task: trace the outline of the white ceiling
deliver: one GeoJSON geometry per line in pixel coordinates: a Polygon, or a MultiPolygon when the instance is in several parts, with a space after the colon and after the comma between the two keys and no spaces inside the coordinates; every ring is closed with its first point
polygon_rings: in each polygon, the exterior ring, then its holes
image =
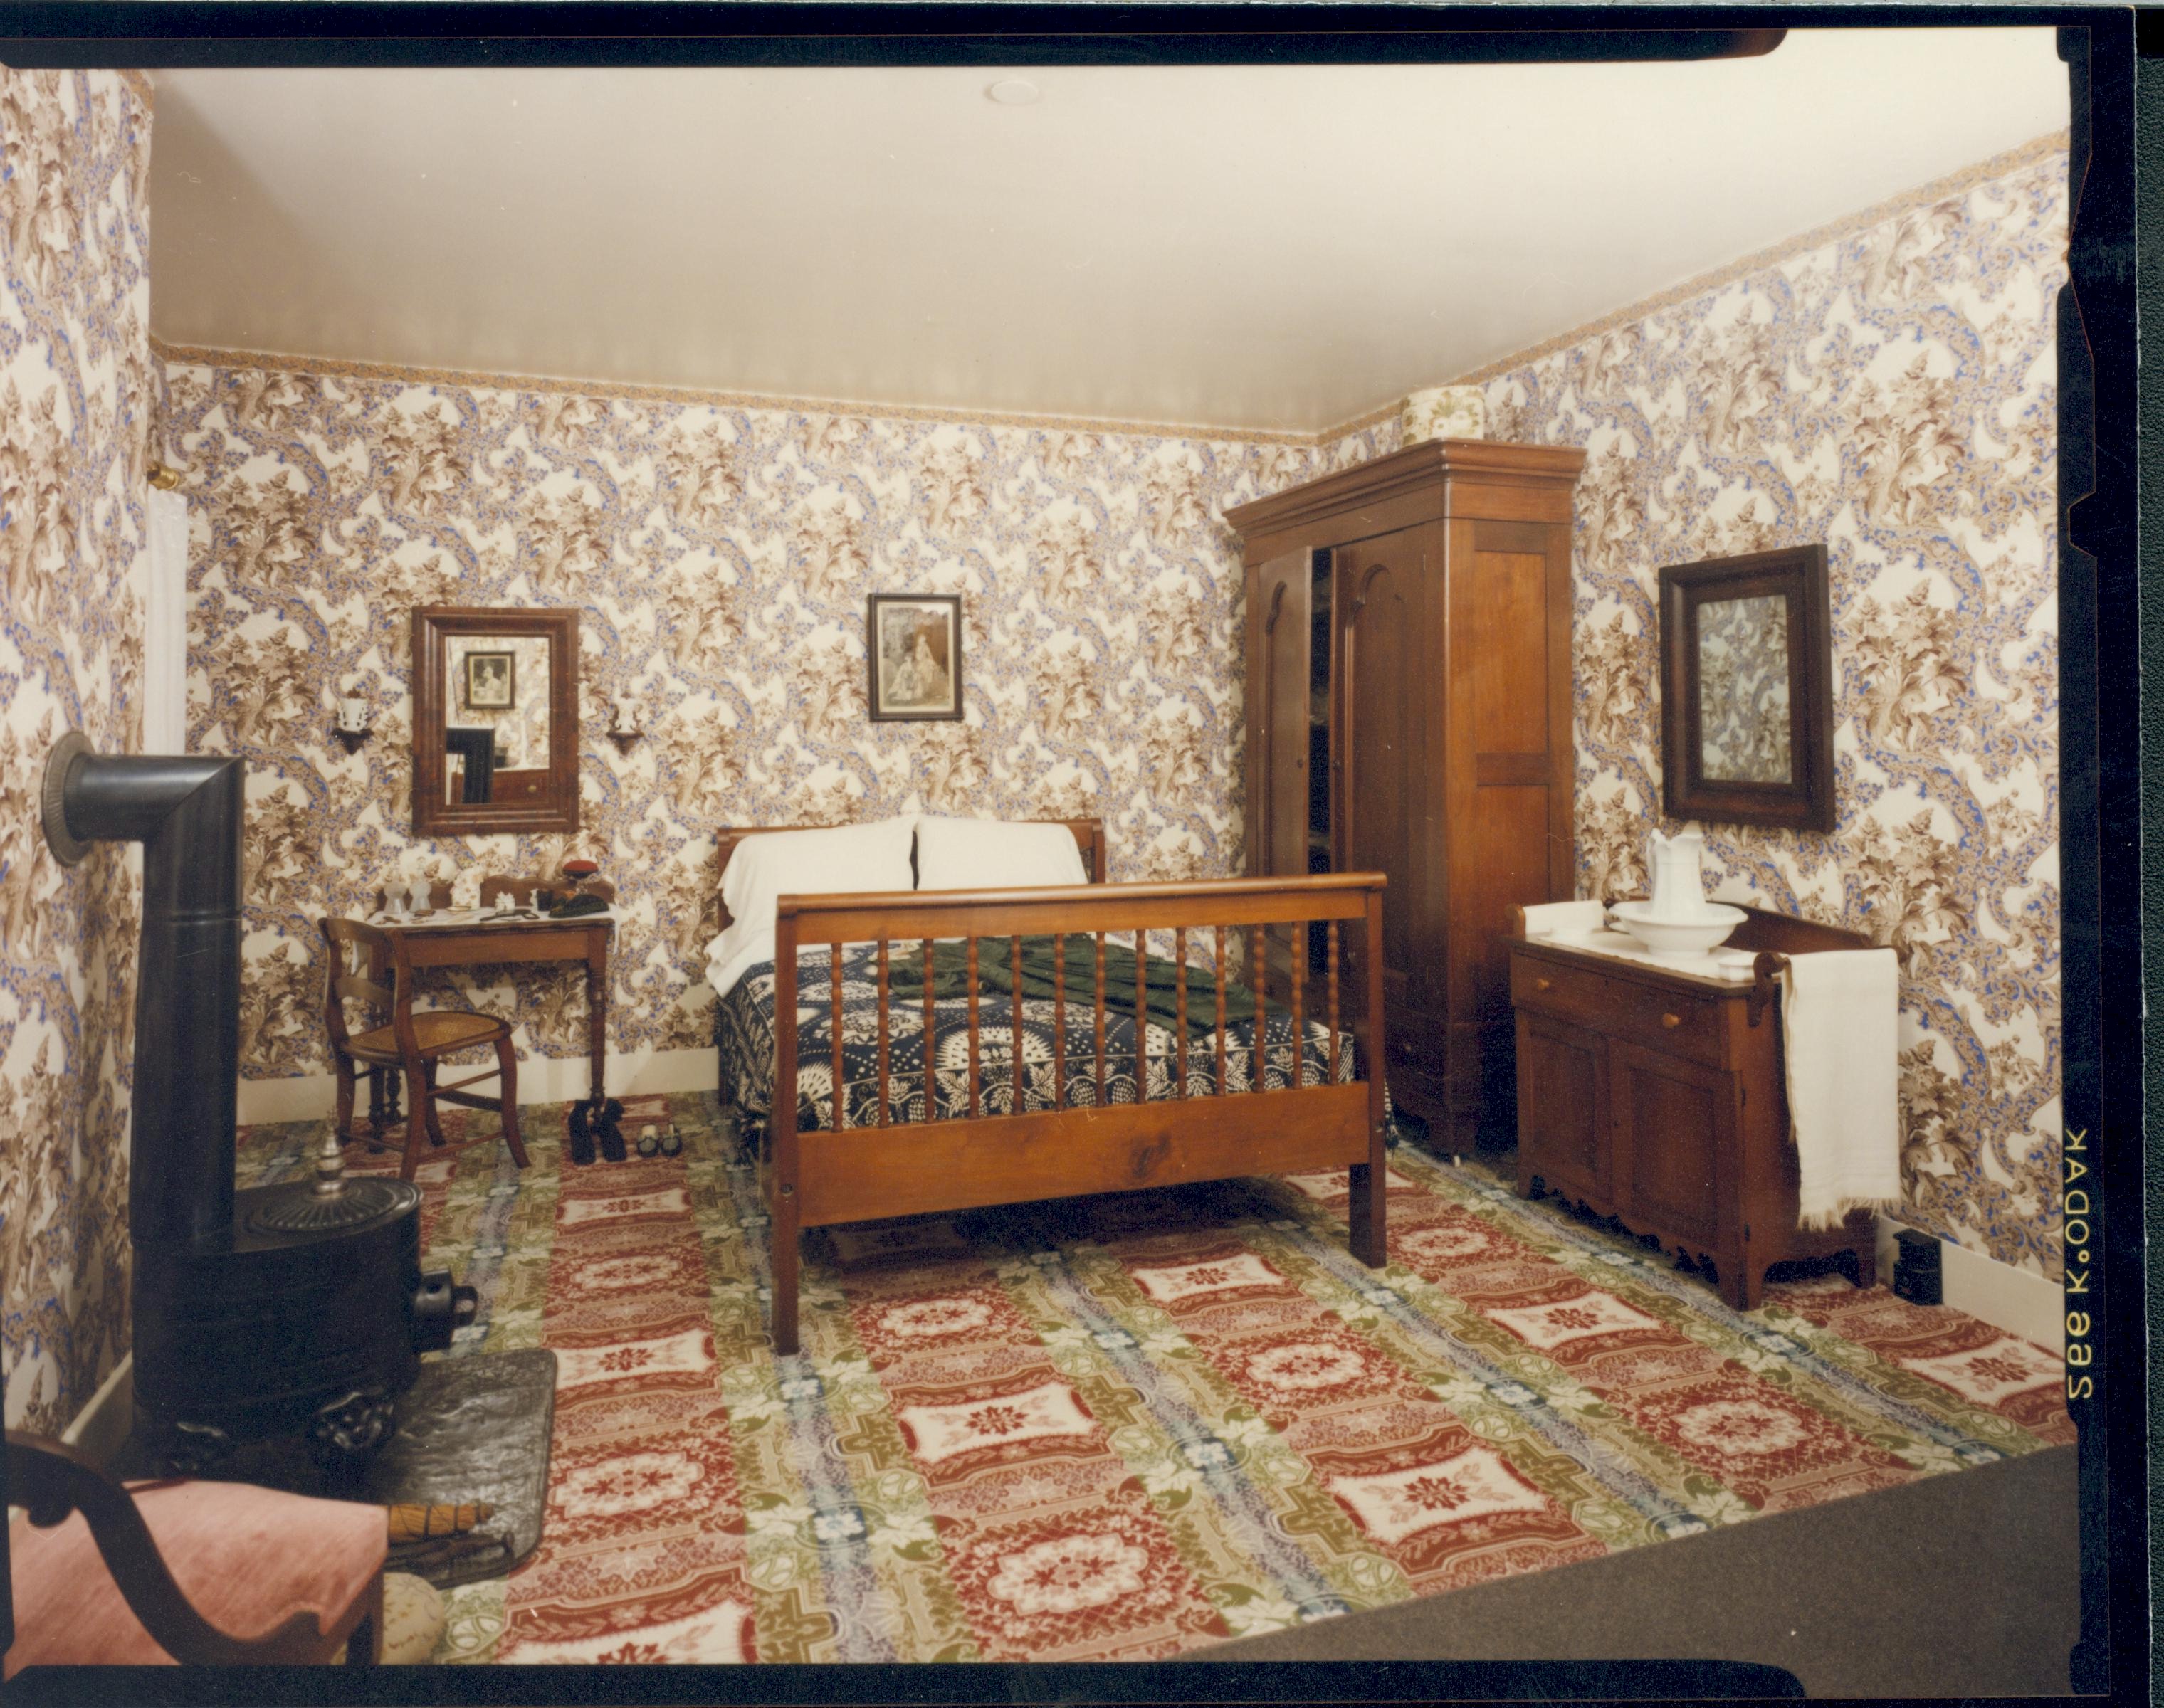
{"type": "Polygon", "coordinates": [[[901,404],[1308,431],[1338,422],[2067,123],[2067,81],[2049,28],[1795,32],[1769,57],[1678,65],[1168,68],[510,71],[182,70],[158,72],[152,176],[153,330],[168,342],[481,370],[901,404]],[[986,86],[1019,74],[1041,88],[1035,105],[996,105],[986,86]]]}

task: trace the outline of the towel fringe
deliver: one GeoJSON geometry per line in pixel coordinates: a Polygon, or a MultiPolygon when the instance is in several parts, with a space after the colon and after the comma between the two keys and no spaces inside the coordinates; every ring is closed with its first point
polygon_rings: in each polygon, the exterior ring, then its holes
{"type": "Polygon", "coordinates": [[[1807,1231],[1835,1231],[1841,1229],[1852,1213],[1859,1209],[1891,1213],[1899,1209],[1901,1201],[1897,1197],[1844,1197],[1831,1208],[1804,1212],[1799,1216],[1798,1227],[1807,1231]]]}

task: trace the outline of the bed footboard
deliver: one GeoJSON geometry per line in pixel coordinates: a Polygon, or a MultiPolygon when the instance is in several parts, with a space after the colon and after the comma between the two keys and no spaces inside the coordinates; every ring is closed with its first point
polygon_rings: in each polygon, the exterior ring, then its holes
{"type": "Polygon", "coordinates": [[[1351,1251],[1371,1268],[1384,1263],[1384,1087],[1380,872],[1192,883],[783,897],[777,906],[775,1091],[764,1186],[771,1219],[773,1336],[778,1354],[797,1351],[800,1235],[806,1227],[1267,1173],[1349,1169],[1351,1251]],[[959,1081],[937,1089],[932,1050],[922,1050],[925,1119],[890,1122],[896,1038],[934,1033],[933,944],[960,940],[968,1014],[966,1066],[959,1081]],[[844,1087],[843,949],[870,944],[876,982],[876,1140],[850,1125],[844,1087]],[[799,1097],[799,952],[826,951],[833,1094],[825,1124],[805,1126],[799,1097]],[[1024,1109],[1023,940],[1050,939],[1054,968],[1050,1106],[1024,1109]],[[1011,958],[1011,1113],[985,1113],[980,997],[985,939],[998,939],[1011,958]],[[1133,1004],[1137,1101],[1106,1099],[1106,1019],[1124,1001],[1133,1004]],[[1145,985],[1150,960],[1171,963],[1175,1007],[1163,1045],[1172,1094],[1152,1098],[1148,1067],[1157,1064],[1145,985]],[[1244,961],[1255,1014],[1238,1073],[1226,1014],[1226,972],[1244,961]],[[1268,1084],[1267,1035],[1275,1014],[1288,1020],[1289,1083],[1268,1084]],[[1087,1002],[1095,1061],[1068,1061],[1069,1009],[1087,1002]],[[1132,941],[1136,988],[1108,987],[1106,940],[1132,941]],[[1095,978],[1069,995],[1069,939],[1093,940],[1095,978]],[[1190,1014],[1190,964],[1199,951],[1216,972],[1198,998],[1215,1012],[1190,1014]],[[1327,1029],[1323,1067],[1307,1061],[1310,1028],[1327,1029]],[[1149,937],[1170,937],[1171,956],[1151,955],[1149,937]],[[1074,1101],[1074,1083],[1095,1086],[1093,1099],[1074,1101]],[[940,1088],[961,1113],[941,1113],[940,1088]],[[1211,1094],[1189,1094],[1198,1076],[1211,1094]]]}

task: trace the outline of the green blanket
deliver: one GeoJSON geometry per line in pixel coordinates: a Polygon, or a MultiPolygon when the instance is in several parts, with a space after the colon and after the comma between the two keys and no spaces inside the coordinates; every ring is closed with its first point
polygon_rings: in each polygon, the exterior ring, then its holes
{"type": "MultiPolygon", "coordinates": [[[[1056,963],[1051,937],[1022,938],[1022,988],[1025,1001],[1054,999],[1063,977],[1070,1013],[1090,1014],[1095,1002],[1095,939],[1086,933],[1065,936],[1064,968],[1056,963]]],[[[1144,970],[1147,1006],[1152,1022],[1170,1030],[1177,1023],[1176,963],[1166,957],[1149,956],[1144,970]]],[[[1190,964],[1186,970],[1187,1023],[1190,1037],[1206,1037],[1216,1031],[1216,982],[1211,970],[1190,964]]],[[[1105,952],[1106,1011],[1132,1015],[1137,989],[1133,950],[1106,942],[1105,952]]],[[[1014,987],[1011,938],[980,938],[979,989],[985,995],[1006,996],[1014,987]]],[[[938,1000],[966,998],[968,992],[966,946],[959,941],[936,943],[933,957],[933,993],[938,1000]]],[[[890,991],[922,995],[922,954],[896,951],[891,963],[890,991]]],[[[1251,989],[1228,977],[1224,989],[1226,1025],[1253,1020],[1255,1004],[1251,989]]]]}

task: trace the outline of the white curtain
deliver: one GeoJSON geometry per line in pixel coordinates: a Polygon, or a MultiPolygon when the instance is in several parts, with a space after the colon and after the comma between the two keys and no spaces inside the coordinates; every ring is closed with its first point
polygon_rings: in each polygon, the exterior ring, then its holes
{"type": "Polygon", "coordinates": [[[149,494],[150,539],[144,688],[143,752],[150,754],[181,754],[186,751],[186,710],[188,511],[184,493],[154,490],[149,494]]]}

